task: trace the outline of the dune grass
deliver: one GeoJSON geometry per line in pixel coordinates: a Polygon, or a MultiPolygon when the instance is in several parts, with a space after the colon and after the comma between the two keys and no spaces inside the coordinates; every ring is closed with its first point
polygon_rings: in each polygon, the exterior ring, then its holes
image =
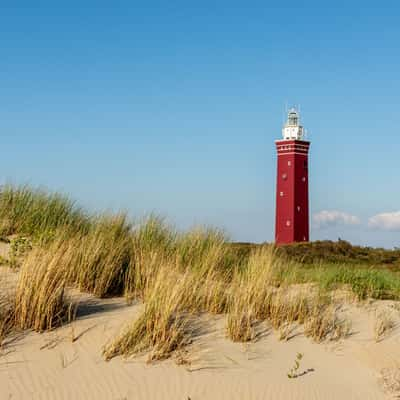
{"type": "Polygon", "coordinates": [[[214,265],[223,265],[229,258],[221,246],[219,233],[204,232],[186,238],[187,242],[192,237],[194,247],[198,246],[198,242],[203,238],[205,251],[193,258],[186,258],[183,265],[179,250],[164,259],[165,264],[159,266],[152,278],[147,280],[143,293],[144,311],[133,323],[129,324],[115,340],[107,345],[104,351],[104,357],[108,360],[117,355],[126,355],[139,354],[143,351],[150,350],[149,360],[156,360],[164,358],[190,341],[191,322],[194,316],[204,311],[227,313],[227,336],[233,340],[241,342],[255,339],[256,335],[255,327],[258,322],[269,321],[282,339],[287,339],[288,327],[294,323],[304,324],[311,318],[313,323],[308,325],[307,335],[319,342],[335,332],[335,339],[343,336],[334,324],[337,320],[334,313],[331,318],[322,321],[317,320],[317,312],[323,312],[329,303],[328,297],[323,299],[308,288],[290,291],[283,278],[290,274],[290,269],[276,256],[273,249],[267,248],[254,252],[250,257],[247,264],[235,268],[228,274],[214,265]],[[192,263],[195,265],[191,268],[185,267],[192,263]]]}
{"type": "Polygon", "coordinates": [[[174,351],[179,349],[190,341],[189,324],[190,319],[187,311],[187,307],[196,284],[193,280],[193,275],[187,272],[180,276],[171,264],[160,267],[153,283],[146,288],[144,310],[142,314],[122,332],[120,336],[104,348],[103,354],[107,361],[117,355],[123,355],[128,356],[150,350],[148,361],[159,360],[167,357],[174,351]]]}
{"type": "MultiPolygon", "coordinates": [[[[138,298],[144,302],[143,313],[125,328],[116,339],[104,348],[104,357],[109,359],[117,355],[130,355],[148,351],[150,360],[163,359],[190,342],[193,319],[202,312],[227,314],[226,335],[234,341],[244,342],[256,339],[256,325],[267,321],[283,341],[288,339],[293,326],[301,325],[306,335],[318,341],[343,337],[348,333],[345,323],[340,320],[330,295],[330,291],[343,287],[350,288],[361,300],[368,297],[400,299],[400,280],[397,272],[363,265],[316,263],[306,264],[290,258],[272,245],[254,246],[245,250],[231,244],[224,233],[216,229],[199,228],[186,232],[179,232],[167,225],[162,219],[152,216],[137,223],[123,214],[91,215],[82,210],[66,197],[26,187],[5,186],[0,191],[0,228],[3,235],[13,234],[21,264],[18,282],[10,313],[5,307],[0,307],[0,332],[8,330],[10,317],[16,329],[50,330],[73,317],[72,304],[66,295],[67,286],[72,286],[100,297],[125,295],[128,302],[138,298]],[[20,254],[20,244],[24,244],[24,251],[20,254]]],[[[339,248],[351,251],[341,242],[339,248]]]]}
{"type": "Polygon", "coordinates": [[[13,317],[12,300],[11,295],[0,292],[0,350],[2,346],[5,339],[12,329],[13,325],[13,317]]]}
{"type": "Polygon", "coordinates": [[[131,224],[127,219],[126,215],[121,214],[113,216],[104,215],[97,217],[93,220],[89,231],[85,234],[76,236],[69,240],[69,247],[73,249],[70,253],[70,257],[67,261],[69,274],[69,281],[77,285],[83,291],[91,292],[99,297],[103,297],[113,295],[122,295],[124,288],[124,280],[130,263],[132,242],[131,233],[131,224]]]}
{"type": "Polygon", "coordinates": [[[63,242],[58,241],[52,244],[53,247],[58,247],[59,251],[53,251],[49,252],[39,248],[31,251],[23,263],[19,276],[15,294],[15,300],[13,309],[14,326],[18,329],[32,329],[39,332],[52,329],[71,319],[73,315],[73,306],[72,302],[68,301],[66,294],[67,272],[65,269],[65,257],[68,257],[68,251],[63,242]]]}
{"type": "Polygon", "coordinates": [[[156,275],[160,266],[175,253],[177,242],[177,232],[166,224],[163,219],[153,215],[149,216],[134,227],[131,238],[131,247],[129,267],[126,272],[124,282],[124,294],[129,302],[134,298],[139,298],[143,299],[144,292],[149,283],[156,275]]]}
{"type": "Polygon", "coordinates": [[[15,234],[26,235],[31,237],[38,241],[48,241],[55,237],[56,231],[58,235],[64,233],[72,235],[77,232],[87,231],[90,225],[90,219],[88,215],[72,201],[68,197],[55,193],[50,193],[44,190],[38,189],[34,189],[28,186],[18,186],[6,185],[1,187],[0,192],[0,233],[2,236],[15,234]]]}
{"type": "Polygon", "coordinates": [[[254,327],[257,321],[266,320],[270,315],[272,298],[274,297],[273,284],[275,280],[274,273],[275,267],[280,268],[274,263],[278,260],[275,259],[272,248],[261,248],[250,255],[246,266],[237,270],[233,280],[230,292],[227,322],[227,335],[234,341],[248,341],[254,339],[255,335],[254,327]]]}
{"type": "Polygon", "coordinates": [[[276,332],[281,340],[287,340],[294,324],[305,324],[305,334],[316,341],[320,341],[329,338],[339,338],[345,336],[346,332],[342,327],[334,310],[330,296],[326,292],[323,296],[319,289],[310,285],[302,286],[290,286],[293,279],[293,264],[276,256],[276,250],[270,247],[265,247],[254,251],[250,256],[246,268],[238,272],[231,291],[230,307],[227,319],[227,335],[234,341],[246,341],[253,340],[256,336],[254,328],[258,322],[268,321],[276,332]],[[325,316],[322,320],[319,316],[325,316]]]}
{"type": "Polygon", "coordinates": [[[337,308],[328,297],[326,293],[323,294],[319,293],[312,303],[307,316],[304,320],[304,332],[305,336],[310,337],[316,342],[319,343],[327,339],[330,340],[337,340],[349,336],[351,329],[350,321],[339,317],[337,308]]]}
{"type": "Polygon", "coordinates": [[[377,343],[382,340],[392,331],[395,326],[395,322],[391,313],[387,310],[378,310],[375,312],[374,327],[373,325],[374,334],[374,338],[377,343]]]}

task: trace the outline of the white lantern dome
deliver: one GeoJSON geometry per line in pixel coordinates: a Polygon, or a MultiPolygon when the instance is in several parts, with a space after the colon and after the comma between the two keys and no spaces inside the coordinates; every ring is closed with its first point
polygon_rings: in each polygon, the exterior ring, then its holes
{"type": "Polygon", "coordinates": [[[282,130],[282,135],[284,140],[303,140],[304,133],[304,129],[302,125],[300,125],[300,115],[298,110],[294,108],[291,108],[288,113],[287,121],[284,126],[282,130]]]}

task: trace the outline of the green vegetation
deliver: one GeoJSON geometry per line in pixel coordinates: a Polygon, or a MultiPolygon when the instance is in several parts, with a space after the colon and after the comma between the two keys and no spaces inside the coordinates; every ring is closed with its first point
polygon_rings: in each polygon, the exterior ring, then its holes
{"type": "Polygon", "coordinates": [[[358,265],[334,264],[320,264],[322,265],[305,268],[298,265],[295,266],[292,273],[291,281],[300,283],[309,282],[316,282],[323,290],[331,290],[346,286],[352,290],[360,300],[368,297],[378,299],[400,299],[400,273],[378,268],[368,267],[358,265]]]}
{"type": "Polygon", "coordinates": [[[5,186],[0,191],[0,236],[11,242],[11,256],[18,271],[18,282],[14,293],[5,300],[0,300],[0,337],[11,329],[32,329],[39,331],[52,329],[74,317],[74,307],[68,296],[69,287],[74,287],[100,297],[124,295],[128,302],[138,298],[144,302],[144,312],[113,341],[104,348],[104,357],[109,359],[117,355],[130,355],[149,350],[149,360],[163,359],[189,342],[193,321],[200,312],[227,314],[226,335],[234,341],[247,341],[256,339],[256,325],[267,320],[282,340],[289,340],[292,324],[303,325],[305,334],[316,341],[346,337],[349,326],[338,318],[331,294],[332,290],[346,288],[352,291],[361,299],[369,297],[400,299],[399,260],[398,251],[354,247],[345,242],[320,242],[276,248],[272,245],[232,244],[221,231],[210,229],[196,229],[183,233],[176,231],[159,218],[152,216],[142,221],[133,221],[123,214],[90,215],[78,207],[66,197],[24,187],[5,186]]]}
{"type": "MultiPolygon", "coordinates": [[[[387,249],[356,246],[352,245],[348,242],[340,239],[336,242],[330,241],[318,241],[306,243],[300,243],[278,247],[278,256],[286,257],[292,261],[305,265],[336,264],[346,264],[349,268],[353,265],[358,266],[372,266],[375,268],[388,269],[396,271],[400,271],[400,249],[391,250],[387,249]]],[[[262,246],[268,246],[268,244],[258,245],[250,243],[233,243],[232,245],[237,253],[242,257],[246,257],[255,248],[262,246]]]]}
{"type": "Polygon", "coordinates": [[[291,368],[287,374],[288,378],[291,379],[298,377],[298,371],[300,367],[300,363],[303,357],[303,354],[301,353],[297,353],[294,363],[293,367],[291,368]]]}
{"type": "Polygon", "coordinates": [[[10,244],[9,265],[13,268],[17,268],[19,265],[19,261],[26,253],[32,249],[32,244],[29,238],[27,238],[23,236],[18,236],[10,240],[10,244]]]}
{"type": "Polygon", "coordinates": [[[29,236],[36,241],[49,239],[62,232],[70,234],[87,230],[90,224],[90,218],[68,198],[57,193],[53,194],[45,191],[24,186],[15,187],[7,184],[0,189],[0,236],[15,234],[29,236]]]}
{"type": "MultiPolygon", "coordinates": [[[[275,250],[277,257],[286,260],[286,264],[290,264],[290,269],[275,270],[276,280],[291,283],[315,283],[323,290],[334,290],[344,286],[351,289],[360,300],[368,297],[378,299],[400,299],[400,250],[375,249],[368,247],[353,246],[347,242],[341,240],[337,242],[325,241],[289,245],[280,247],[275,250]]],[[[231,245],[241,259],[246,259],[257,249],[261,247],[271,247],[270,244],[259,245],[240,243],[235,243],[231,245]]]]}
{"type": "Polygon", "coordinates": [[[294,261],[300,262],[304,264],[320,264],[321,262],[331,264],[363,265],[386,268],[400,271],[400,249],[392,250],[358,246],[354,246],[344,240],[339,239],[337,242],[329,241],[318,241],[302,244],[301,243],[288,246],[282,246],[281,251],[282,255],[289,257],[294,261]]]}

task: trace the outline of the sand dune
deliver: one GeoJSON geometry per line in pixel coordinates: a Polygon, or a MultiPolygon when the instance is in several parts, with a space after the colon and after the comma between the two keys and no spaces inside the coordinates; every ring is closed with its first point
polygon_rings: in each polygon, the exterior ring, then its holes
{"type": "MultiPolygon", "coordinates": [[[[30,332],[11,337],[0,352],[0,399],[86,399],[133,399],[137,400],[158,399],[194,400],[229,399],[273,400],[353,399],[372,400],[400,398],[400,303],[391,301],[372,301],[361,303],[351,303],[343,297],[343,305],[341,312],[346,319],[352,321],[351,336],[343,340],[316,344],[302,334],[301,327],[293,327],[289,341],[279,341],[276,334],[264,323],[259,326],[259,336],[256,342],[244,345],[232,342],[225,337],[225,316],[202,315],[197,318],[199,326],[191,346],[169,360],[150,364],[146,363],[146,354],[140,357],[125,359],[118,357],[108,362],[104,361],[101,352],[104,345],[117,336],[123,326],[140,314],[143,304],[127,305],[123,298],[99,299],[75,291],[71,293],[81,299],[77,321],[53,331],[41,334],[30,332]],[[385,311],[395,323],[394,328],[378,342],[374,336],[374,323],[377,311],[385,311]],[[297,378],[289,379],[287,374],[294,363],[297,353],[303,354],[297,378]]],[[[2,265],[0,269],[1,290],[15,285],[16,273],[2,265]]],[[[7,254],[10,245],[2,244],[0,248],[0,254],[7,254]]]]}
{"type": "Polygon", "coordinates": [[[225,338],[224,329],[225,317],[202,317],[203,330],[188,351],[178,356],[181,365],[177,365],[176,359],[150,364],[146,364],[146,356],[125,360],[119,357],[105,363],[101,355],[101,350],[105,343],[116,335],[123,325],[137,315],[141,308],[140,304],[127,306],[123,299],[96,300],[89,297],[84,300],[78,319],[72,324],[44,334],[30,333],[15,338],[4,348],[0,357],[0,399],[180,399],[184,400],[231,399],[364,399],[383,399],[392,398],[383,389],[382,371],[395,371],[400,360],[400,330],[396,328],[388,337],[377,344],[373,338],[373,316],[375,307],[387,307],[399,319],[399,313],[390,302],[375,302],[366,307],[349,306],[344,311],[353,321],[353,334],[350,338],[337,342],[314,344],[299,332],[287,342],[281,342],[267,326],[261,326],[261,338],[255,343],[246,345],[234,343],[225,338]],[[304,354],[297,379],[288,379],[287,374],[298,352],[304,354]]]}

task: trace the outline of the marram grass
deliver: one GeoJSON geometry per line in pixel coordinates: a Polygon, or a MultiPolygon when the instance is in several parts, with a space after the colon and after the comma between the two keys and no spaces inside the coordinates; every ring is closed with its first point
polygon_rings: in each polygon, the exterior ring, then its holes
{"type": "Polygon", "coordinates": [[[0,234],[4,236],[12,234],[28,235],[37,240],[50,240],[54,238],[55,234],[66,233],[71,235],[77,232],[86,231],[90,224],[90,219],[88,215],[72,201],[68,197],[55,193],[50,193],[44,190],[30,188],[29,186],[18,186],[6,185],[1,187],[0,192],[0,234]]]}
{"type": "Polygon", "coordinates": [[[146,289],[146,299],[143,313],[133,322],[112,342],[103,349],[103,356],[108,360],[118,355],[123,355],[127,356],[149,350],[149,361],[158,360],[168,357],[174,351],[179,349],[190,341],[189,328],[190,330],[189,316],[186,310],[190,294],[195,284],[193,277],[190,273],[186,273],[179,277],[171,266],[166,265],[159,269],[153,284],[146,289]]]}
{"type": "Polygon", "coordinates": [[[304,265],[282,256],[282,252],[270,245],[255,246],[245,253],[237,249],[221,231],[201,228],[182,233],[170,227],[162,219],[152,216],[136,224],[124,214],[91,215],[82,210],[66,197],[26,187],[4,186],[0,191],[0,226],[2,234],[26,238],[33,244],[22,256],[17,288],[7,307],[0,302],[0,340],[10,328],[42,331],[52,329],[74,317],[73,307],[67,295],[69,285],[99,297],[125,295],[128,301],[138,298],[144,302],[144,309],[139,318],[133,321],[111,342],[104,348],[104,356],[109,359],[117,355],[133,355],[148,351],[150,360],[163,359],[190,342],[194,319],[202,312],[226,314],[226,335],[234,341],[250,341],[256,339],[256,326],[260,323],[268,323],[278,332],[279,338],[288,340],[292,325],[301,325],[306,335],[318,341],[343,337],[348,333],[347,324],[338,317],[338,312],[330,298],[329,291],[345,286],[354,292],[361,299],[368,297],[400,299],[399,274],[393,271],[355,265],[320,264],[304,265]]]}
{"type": "Polygon", "coordinates": [[[90,292],[99,297],[114,295],[118,295],[123,292],[125,276],[130,263],[132,242],[131,233],[131,224],[127,221],[127,217],[122,214],[114,216],[103,215],[96,218],[93,222],[88,232],[70,239],[71,255],[70,259],[67,261],[69,274],[69,281],[77,285],[81,290],[90,292]]]}
{"type": "Polygon", "coordinates": [[[42,249],[35,249],[28,255],[23,264],[19,275],[15,295],[14,308],[14,326],[18,329],[31,329],[41,332],[46,330],[50,330],[70,320],[73,315],[73,306],[72,302],[68,301],[66,294],[67,272],[65,269],[65,261],[64,257],[68,254],[63,243],[55,242],[52,246],[59,247],[59,251],[53,252],[47,252],[42,249]]]}
{"type": "Polygon", "coordinates": [[[0,295],[0,351],[4,341],[12,329],[13,327],[13,310],[12,305],[13,307],[12,300],[10,294],[1,292],[0,295]]]}

